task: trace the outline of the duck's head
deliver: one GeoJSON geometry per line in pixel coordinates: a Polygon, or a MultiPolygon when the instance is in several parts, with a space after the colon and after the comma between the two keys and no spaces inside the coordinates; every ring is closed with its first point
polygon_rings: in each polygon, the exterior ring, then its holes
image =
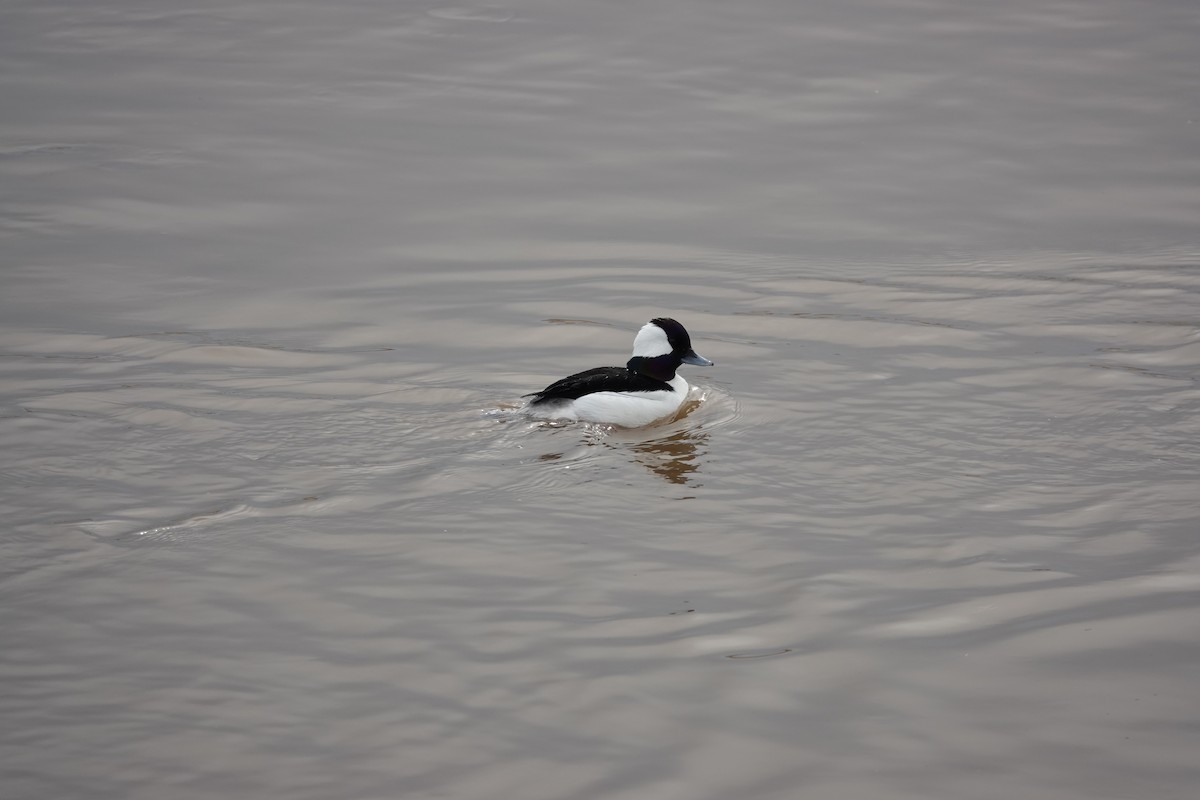
{"type": "Polygon", "coordinates": [[[699,355],[693,350],[688,332],[679,322],[670,318],[655,318],[641,328],[635,338],[632,356],[627,363],[627,369],[664,381],[671,380],[680,364],[688,364],[700,366],[712,366],[713,362],[699,355]]]}

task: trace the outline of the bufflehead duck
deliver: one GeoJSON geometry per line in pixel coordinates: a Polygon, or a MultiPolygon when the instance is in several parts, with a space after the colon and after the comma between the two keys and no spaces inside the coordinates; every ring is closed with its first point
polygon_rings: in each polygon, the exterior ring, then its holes
{"type": "Polygon", "coordinates": [[[538,418],[586,421],[615,424],[627,427],[640,427],[670,415],[677,411],[687,397],[689,386],[685,379],[675,372],[682,363],[712,367],[713,362],[698,355],[692,348],[689,334],[679,322],[669,318],[655,318],[642,327],[635,338],[632,355],[625,367],[599,367],[572,375],[530,395],[529,413],[538,418]]]}

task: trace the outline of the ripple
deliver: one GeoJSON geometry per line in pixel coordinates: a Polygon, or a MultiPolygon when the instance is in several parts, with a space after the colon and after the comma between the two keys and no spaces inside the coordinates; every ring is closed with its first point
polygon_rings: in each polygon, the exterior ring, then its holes
{"type": "Polygon", "coordinates": [[[436,18],[454,21],[502,23],[514,19],[515,13],[503,7],[491,5],[482,5],[480,6],[451,6],[427,10],[427,14],[436,18]]]}
{"type": "Polygon", "coordinates": [[[745,651],[737,653],[729,654],[725,657],[732,659],[756,659],[769,658],[793,652],[791,648],[776,648],[774,649],[767,649],[751,651],[745,651]]]}

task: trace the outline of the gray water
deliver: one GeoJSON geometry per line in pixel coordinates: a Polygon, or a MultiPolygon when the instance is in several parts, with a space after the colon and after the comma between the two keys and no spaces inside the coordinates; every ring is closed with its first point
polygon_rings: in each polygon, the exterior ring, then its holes
{"type": "Polygon", "coordinates": [[[262,798],[603,800],[1193,799],[1200,781],[1200,7],[1193,0],[602,2],[527,0],[478,7],[430,2],[23,2],[0,8],[0,795],[9,800],[262,798]],[[685,416],[642,431],[534,423],[519,415],[520,396],[580,368],[624,362],[638,326],[659,314],[680,318],[714,368],[684,368],[694,392],[685,416]]]}

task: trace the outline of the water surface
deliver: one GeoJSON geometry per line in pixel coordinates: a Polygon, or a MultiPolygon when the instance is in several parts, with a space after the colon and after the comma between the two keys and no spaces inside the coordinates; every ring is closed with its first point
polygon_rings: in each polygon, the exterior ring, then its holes
{"type": "Polygon", "coordinates": [[[1191,798],[1200,779],[1200,500],[1200,325],[1200,74],[1195,53],[1200,14],[1193,2],[669,2],[211,2],[184,10],[147,2],[9,2],[0,27],[0,264],[0,608],[0,773],[6,798],[212,798],[832,799],[1191,798]],[[624,362],[637,326],[664,313],[682,320],[714,368],[683,368],[694,389],[686,416],[640,432],[532,423],[516,413],[521,396],[577,369],[624,362]]]}

